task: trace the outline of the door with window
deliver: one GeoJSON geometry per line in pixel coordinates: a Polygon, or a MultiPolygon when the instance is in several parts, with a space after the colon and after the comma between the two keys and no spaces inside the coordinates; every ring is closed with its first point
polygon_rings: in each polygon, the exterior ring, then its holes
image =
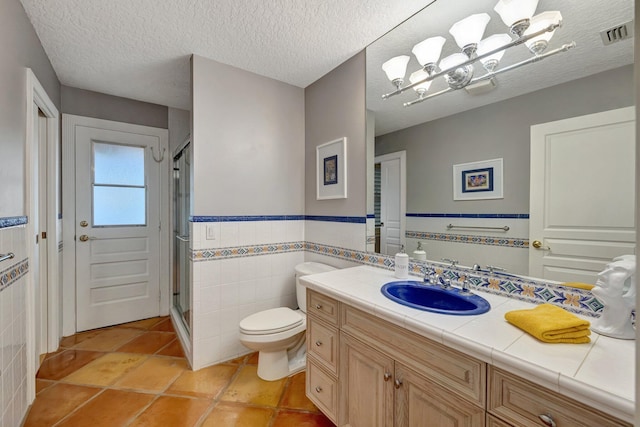
{"type": "Polygon", "coordinates": [[[159,150],[160,142],[157,136],[80,126],[75,126],[76,152],[76,242],[76,312],[77,330],[82,331],[142,319],[159,315],[160,197],[160,164],[153,159],[159,150]]]}

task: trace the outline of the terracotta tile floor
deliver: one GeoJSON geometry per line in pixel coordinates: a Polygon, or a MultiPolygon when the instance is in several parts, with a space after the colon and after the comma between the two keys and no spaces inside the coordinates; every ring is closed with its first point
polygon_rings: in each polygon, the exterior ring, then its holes
{"type": "Polygon", "coordinates": [[[57,352],[47,355],[37,374],[37,394],[23,427],[43,427],[47,426],[74,427],[160,426],[167,427],[197,426],[207,427],[245,426],[254,427],[332,427],[333,425],[305,396],[305,372],[282,380],[270,382],[260,380],[257,376],[257,353],[196,371],[190,371],[169,317],[150,319],[81,333],[63,339],[57,352]]]}

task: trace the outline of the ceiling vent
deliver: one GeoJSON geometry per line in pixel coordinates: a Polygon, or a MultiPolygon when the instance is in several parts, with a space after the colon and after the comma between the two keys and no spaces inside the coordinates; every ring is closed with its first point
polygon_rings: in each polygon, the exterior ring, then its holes
{"type": "Polygon", "coordinates": [[[604,45],[609,45],[622,40],[632,38],[633,36],[633,30],[634,26],[633,21],[630,21],[600,32],[604,45]]]}

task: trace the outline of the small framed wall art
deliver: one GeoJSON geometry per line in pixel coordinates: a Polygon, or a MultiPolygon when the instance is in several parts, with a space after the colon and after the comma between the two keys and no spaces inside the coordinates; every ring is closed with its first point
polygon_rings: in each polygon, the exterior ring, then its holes
{"type": "Polygon", "coordinates": [[[317,200],[334,199],[347,198],[347,161],[346,150],[347,138],[345,137],[322,144],[316,147],[317,187],[317,200]]]}
{"type": "Polygon", "coordinates": [[[503,158],[453,165],[453,196],[454,200],[469,200],[492,199],[499,199],[503,198],[503,158]]]}

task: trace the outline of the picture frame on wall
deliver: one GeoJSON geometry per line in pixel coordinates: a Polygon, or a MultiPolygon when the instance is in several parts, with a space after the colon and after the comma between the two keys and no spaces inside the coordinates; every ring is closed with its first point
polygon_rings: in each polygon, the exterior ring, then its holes
{"type": "Polygon", "coordinates": [[[503,199],[503,158],[489,160],[453,165],[453,200],[503,199]]]}
{"type": "Polygon", "coordinates": [[[317,200],[336,199],[347,198],[347,159],[346,150],[347,138],[344,137],[322,144],[316,147],[317,188],[317,200]]]}

